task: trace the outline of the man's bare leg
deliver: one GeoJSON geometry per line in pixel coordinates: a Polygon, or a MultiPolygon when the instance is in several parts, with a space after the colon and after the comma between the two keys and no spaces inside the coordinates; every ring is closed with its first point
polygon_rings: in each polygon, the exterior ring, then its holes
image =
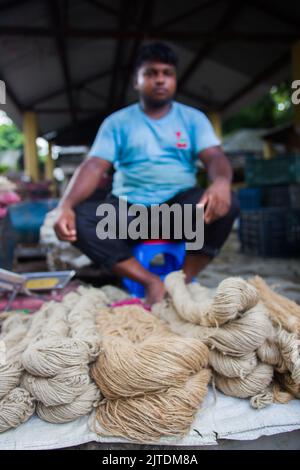
{"type": "Polygon", "coordinates": [[[151,305],[162,300],[164,296],[165,292],[164,284],[158,276],[145,269],[134,257],[128,259],[120,262],[114,265],[113,270],[114,273],[121,277],[126,277],[134,280],[140,283],[145,287],[146,293],[146,302],[151,305]]]}
{"type": "Polygon", "coordinates": [[[186,276],[186,283],[188,283],[192,281],[192,279],[210,263],[211,259],[210,257],[204,254],[194,254],[190,255],[188,254],[185,258],[184,267],[183,265],[183,270],[186,276]]]}

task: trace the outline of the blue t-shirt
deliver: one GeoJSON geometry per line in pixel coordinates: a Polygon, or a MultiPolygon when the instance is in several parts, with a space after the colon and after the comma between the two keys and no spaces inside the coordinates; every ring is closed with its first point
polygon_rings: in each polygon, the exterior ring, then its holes
{"type": "Polygon", "coordinates": [[[99,157],[112,163],[116,171],[114,175],[112,193],[118,197],[127,197],[130,203],[150,205],[161,203],[171,198],[180,192],[195,186],[196,182],[196,164],[198,153],[207,148],[221,144],[216,136],[210,121],[203,113],[196,109],[177,102],[173,102],[170,111],[160,119],[153,119],[146,115],[141,108],[139,103],[133,104],[114,113],[105,119],[100,127],[92,147],[89,153],[89,157],[99,157]]]}

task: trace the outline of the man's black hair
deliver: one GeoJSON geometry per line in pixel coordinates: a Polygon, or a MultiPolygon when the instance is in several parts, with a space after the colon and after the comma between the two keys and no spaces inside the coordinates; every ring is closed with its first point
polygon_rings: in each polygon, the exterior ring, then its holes
{"type": "Polygon", "coordinates": [[[172,65],[176,68],[178,63],[178,58],[174,51],[167,45],[163,43],[158,42],[144,45],[138,51],[134,66],[134,72],[136,72],[145,62],[150,61],[155,61],[172,65]]]}

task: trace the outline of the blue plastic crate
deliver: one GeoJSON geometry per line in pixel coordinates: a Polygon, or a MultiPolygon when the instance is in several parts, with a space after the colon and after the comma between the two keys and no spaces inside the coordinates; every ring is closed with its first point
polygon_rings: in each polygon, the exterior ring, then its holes
{"type": "Polygon", "coordinates": [[[44,199],[40,200],[24,202],[13,205],[9,207],[9,216],[14,230],[17,236],[18,243],[37,243],[39,240],[39,235],[40,229],[43,224],[46,214],[57,206],[58,202],[58,199],[44,199]]]}
{"type": "Polygon", "coordinates": [[[252,254],[260,256],[280,257],[295,256],[300,256],[300,211],[288,207],[284,208],[266,208],[250,211],[242,211],[240,215],[240,238],[242,251],[247,254],[252,254]]]}
{"type": "Polygon", "coordinates": [[[242,210],[246,210],[259,209],[262,205],[262,192],[261,188],[255,188],[257,187],[253,188],[243,188],[238,191],[238,197],[240,204],[240,209],[242,210]]]}
{"type": "Polygon", "coordinates": [[[248,157],[246,161],[245,174],[245,178],[248,185],[251,186],[277,185],[284,184],[300,183],[300,155],[287,155],[284,156],[266,160],[252,157],[248,157]]]}

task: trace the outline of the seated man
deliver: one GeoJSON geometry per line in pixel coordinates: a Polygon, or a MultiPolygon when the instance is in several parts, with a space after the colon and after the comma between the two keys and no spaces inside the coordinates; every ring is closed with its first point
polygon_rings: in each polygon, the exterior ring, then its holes
{"type": "Polygon", "coordinates": [[[162,299],[164,292],[164,286],[160,278],[147,270],[132,256],[132,239],[111,239],[101,240],[97,237],[96,228],[99,218],[95,212],[101,201],[87,200],[97,187],[100,176],[114,167],[113,187],[105,202],[118,207],[121,199],[127,198],[127,209],[133,204],[155,205],[165,203],[192,204],[194,208],[201,202],[204,206],[204,244],[202,250],[187,252],[183,268],[187,283],[202,270],[216,255],[228,236],[238,212],[238,203],[230,189],[232,174],[231,168],[209,121],[203,113],[198,110],[175,101],[177,57],[169,47],[160,43],[142,46],[136,61],[134,73],[134,85],[139,95],[139,102],[118,111],[107,117],[101,125],[87,160],[76,171],[59,205],[60,210],[55,229],[59,238],[73,243],[96,263],[106,266],[116,274],[136,280],[145,286],[148,302],[153,303],[162,299]],[[206,190],[196,187],[196,163],[198,158],[202,161],[207,171],[211,184],[206,190]]]}

